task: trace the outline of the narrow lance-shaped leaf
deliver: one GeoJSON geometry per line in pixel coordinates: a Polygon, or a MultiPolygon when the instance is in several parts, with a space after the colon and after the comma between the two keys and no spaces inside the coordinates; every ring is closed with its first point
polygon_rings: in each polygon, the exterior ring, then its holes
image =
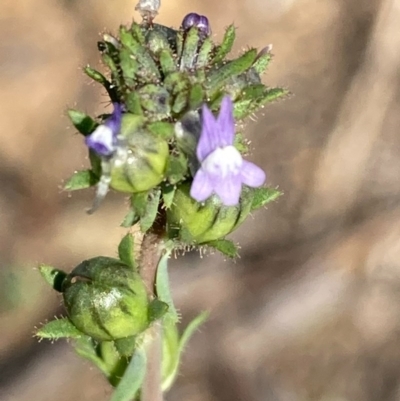
{"type": "Polygon", "coordinates": [[[124,374],[112,396],[110,401],[132,401],[135,397],[142,385],[144,379],[146,368],[146,355],[144,350],[142,347],[138,347],[132,357],[130,362],[124,374]]]}

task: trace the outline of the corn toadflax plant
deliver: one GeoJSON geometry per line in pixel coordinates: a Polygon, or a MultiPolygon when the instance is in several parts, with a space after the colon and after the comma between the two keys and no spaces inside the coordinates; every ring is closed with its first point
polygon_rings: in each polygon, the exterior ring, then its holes
{"type": "Polygon", "coordinates": [[[208,18],[194,13],[185,16],[180,27],[174,29],[154,22],[160,5],[160,0],[141,0],[137,6],[143,21],[120,27],[117,35],[104,34],[98,46],[106,70],[104,74],[88,66],[84,70],[89,77],[104,87],[113,106],[111,114],[93,118],[77,110],[69,110],[69,116],[74,126],[83,136],[82,145],[89,151],[90,169],[77,172],[66,182],[65,189],[71,191],[95,187],[95,196],[88,213],[95,213],[111,189],[130,197],[129,209],[122,224],[128,231],[119,244],[118,257],[96,256],[82,262],[68,273],[46,265],[40,265],[40,272],[53,289],[62,294],[66,316],[43,325],[36,333],[37,337],[50,339],[71,338],[78,354],[94,363],[104,374],[114,388],[111,401],[160,401],[177,376],[181,354],[189,338],[208,315],[202,313],[190,323],[182,333],[178,329],[178,316],[170,294],[167,267],[169,255],[175,249],[213,248],[232,258],[237,257],[237,247],[225,237],[235,230],[251,213],[277,198],[281,194],[275,189],[265,186],[266,176],[262,169],[248,160],[246,141],[235,127],[268,103],[285,95],[286,90],[264,86],[261,78],[271,59],[270,46],[259,51],[251,47],[237,57],[229,55],[235,39],[235,27],[227,27],[221,43],[214,43],[208,18]],[[138,226],[134,236],[128,230],[132,226],[138,226]]]}

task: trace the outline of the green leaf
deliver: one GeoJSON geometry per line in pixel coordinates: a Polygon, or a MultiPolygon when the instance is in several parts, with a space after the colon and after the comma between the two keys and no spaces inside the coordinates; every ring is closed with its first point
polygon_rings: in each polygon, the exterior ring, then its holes
{"type": "Polygon", "coordinates": [[[168,271],[168,260],[171,254],[171,250],[167,250],[161,258],[158,265],[156,278],[156,282],[157,296],[159,300],[165,302],[168,306],[168,310],[164,317],[164,321],[168,324],[175,324],[179,319],[176,309],[173,302],[172,296],[170,291],[170,287],[168,271]]]}
{"type": "Polygon", "coordinates": [[[112,396],[110,401],[131,401],[135,398],[137,393],[141,387],[144,379],[146,368],[146,355],[144,349],[141,347],[136,349],[126,370],[124,374],[112,396]]]}
{"type": "Polygon", "coordinates": [[[88,66],[84,68],[84,71],[90,78],[99,83],[105,88],[113,102],[117,102],[118,100],[117,94],[115,88],[113,88],[111,84],[104,76],[104,75],[89,66],[88,66]]]}
{"type": "Polygon", "coordinates": [[[124,262],[131,267],[136,270],[137,268],[137,264],[135,259],[134,248],[134,239],[133,234],[129,233],[122,238],[118,247],[118,253],[120,260],[124,262]]]}
{"type": "Polygon", "coordinates": [[[210,55],[213,48],[213,43],[210,37],[207,37],[203,42],[198,52],[197,58],[196,61],[196,68],[206,68],[209,63],[210,55]]]}
{"type": "Polygon", "coordinates": [[[166,173],[167,178],[169,183],[173,185],[178,183],[183,180],[187,173],[188,167],[187,160],[183,153],[179,153],[178,155],[170,155],[168,162],[168,165],[166,173]]]}
{"type": "Polygon", "coordinates": [[[82,335],[83,336],[75,340],[75,352],[80,356],[92,362],[108,377],[109,373],[107,366],[104,362],[98,355],[97,350],[96,352],[96,347],[92,339],[88,336],[82,335]]]}
{"type": "Polygon", "coordinates": [[[123,77],[127,85],[133,87],[135,84],[135,78],[139,68],[138,62],[133,58],[131,57],[131,53],[128,49],[124,48],[120,50],[120,65],[122,72],[123,77]]]}
{"type": "Polygon", "coordinates": [[[235,39],[236,34],[236,30],[234,26],[232,25],[231,25],[226,29],[222,43],[217,47],[215,55],[213,61],[213,63],[220,63],[227,55],[231,50],[233,46],[235,39]]]}
{"type": "Polygon", "coordinates": [[[39,266],[39,270],[42,276],[49,285],[55,290],[59,292],[63,291],[62,290],[62,284],[67,275],[64,271],[56,269],[54,267],[43,264],[39,266]]]}
{"type": "Polygon", "coordinates": [[[97,176],[93,172],[92,170],[81,170],[83,171],[78,171],[73,174],[67,181],[64,186],[64,190],[71,191],[77,190],[84,189],[88,188],[97,184],[99,180],[97,176]]]}
{"type": "Polygon", "coordinates": [[[68,111],[68,115],[75,128],[82,134],[86,136],[90,135],[98,125],[91,117],[82,112],[73,109],[69,109],[68,111]]]}
{"type": "Polygon", "coordinates": [[[61,319],[54,320],[47,323],[37,330],[35,334],[37,337],[55,340],[62,338],[81,338],[84,334],[77,329],[70,321],[68,318],[59,318],[61,319]]]}
{"type": "Polygon", "coordinates": [[[219,239],[221,240],[217,240],[206,243],[206,245],[210,246],[219,251],[230,258],[235,258],[239,256],[238,252],[238,248],[232,241],[224,239],[219,239]]]}
{"type": "Polygon", "coordinates": [[[179,347],[181,352],[182,352],[187,343],[197,329],[207,320],[209,316],[209,312],[207,311],[203,311],[188,324],[181,337],[179,347]]]}
{"type": "Polygon", "coordinates": [[[283,194],[282,192],[276,189],[272,188],[256,188],[253,190],[254,195],[252,203],[251,210],[255,210],[260,208],[273,201],[283,194]]]}
{"type": "Polygon", "coordinates": [[[185,39],[183,44],[183,48],[182,52],[180,56],[180,70],[189,70],[194,68],[195,66],[198,53],[199,43],[200,42],[199,31],[196,27],[192,27],[187,33],[186,31],[185,39]]]}
{"type": "Polygon", "coordinates": [[[149,195],[149,198],[146,207],[145,214],[141,217],[140,221],[140,225],[142,232],[146,232],[149,228],[150,229],[153,224],[155,220],[157,215],[159,202],[161,194],[161,190],[157,188],[154,192],[149,195]]]}
{"type": "Polygon", "coordinates": [[[163,74],[166,75],[176,70],[176,62],[170,50],[168,49],[162,49],[159,56],[160,62],[160,64],[163,74]]]}
{"type": "Polygon", "coordinates": [[[137,223],[140,219],[140,215],[139,217],[136,212],[132,209],[130,209],[126,215],[124,219],[121,224],[121,227],[127,228],[131,227],[137,223]]]}
{"type": "Polygon", "coordinates": [[[176,189],[176,186],[175,186],[167,184],[162,186],[162,196],[164,205],[166,209],[169,209],[172,205],[176,189]]]}
{"type": "Polygon", "coordinates": [[[185,346],[189,340],[202,323],[203,324],[207,319],[210,313],[206,312],[201,312],[196,318],[191,321],[184,331],[179,341],[178,349],[175,355],[174,362],[170,368],[169,375],[163,379],[163,391],[167,390],[173,383],[177,375],[179,367],[181,356],[185,346]]]}

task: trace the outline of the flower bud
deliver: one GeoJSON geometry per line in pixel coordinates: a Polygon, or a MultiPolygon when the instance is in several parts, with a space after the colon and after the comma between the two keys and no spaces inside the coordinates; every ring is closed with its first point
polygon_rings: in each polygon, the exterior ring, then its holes
{"type": "Polygon", "coordinates": [[[194,200],[190,195],[190,183],[186,183],[179,186],[175,193],[171,208],[167,210],[167,219],[169,235],[173,237],[177,237],[185,243],[190,244],[201,244],[223,238],[237,228],[244,220],[250,214],[253,197],[253,191],[246,187],[243,187],[239,203],[235,206],[225,206],[216,195],[211,196],[204,203],[200,203],[194,200]]]}
{"type": "Polygon", "coordinates": [[[149,302],[145,287],[139,275],[128,266],[119,260],[107,257],[97,257],[81,262],[65,279],[62,287],[65,306],[70,320],[81,331],[99,341],[109,341],[136,335],[144,331],[149,325],[149,302]]]}
{"type": "Polygon", "coordinates": [[[124,151],[115,156],[111,172],[111,187],[116,190],[131,193],[146,191],[158,185],[164,178],[169,152],[168,145],[165,140],[137,125],[141,123],[141,117],[127,113],[122,118],[121,139],[125,142],[124,151]]]}
{"type": "Polygon", "coordinates": [[[200,15],[196,13],[188,13],[184,18],[182,22],[182,27],[184,31],[188,31],[190,28],[194,27],[198,28],[199,31],[206,36],[209,36],[211,32],[211,28],[210,27],[208,18],[206,16],[200,15]]]}

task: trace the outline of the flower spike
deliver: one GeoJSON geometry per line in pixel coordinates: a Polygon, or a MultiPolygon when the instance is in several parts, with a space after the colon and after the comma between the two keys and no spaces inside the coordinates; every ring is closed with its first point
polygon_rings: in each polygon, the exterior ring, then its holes
{"type": "Polygon", "coordinates": [[[233,105],[229,96],[225,96],[222,101],[219,115],[216,119],[205,104],[202,109],[202,129],[196,152],[199,161],[201,165],[194,178],[191,188],[190,194],[197,202],[203,202],[214,193],[218,195],[224,205],[229,206],[233,206],[238,204],[243,184],[252,187],[260,187],[264,182],[266,177],[262,169],[250,162],[244,160],[239,152],[233,145],[234,141],[235,129],[233,114],[233,105]]]}

